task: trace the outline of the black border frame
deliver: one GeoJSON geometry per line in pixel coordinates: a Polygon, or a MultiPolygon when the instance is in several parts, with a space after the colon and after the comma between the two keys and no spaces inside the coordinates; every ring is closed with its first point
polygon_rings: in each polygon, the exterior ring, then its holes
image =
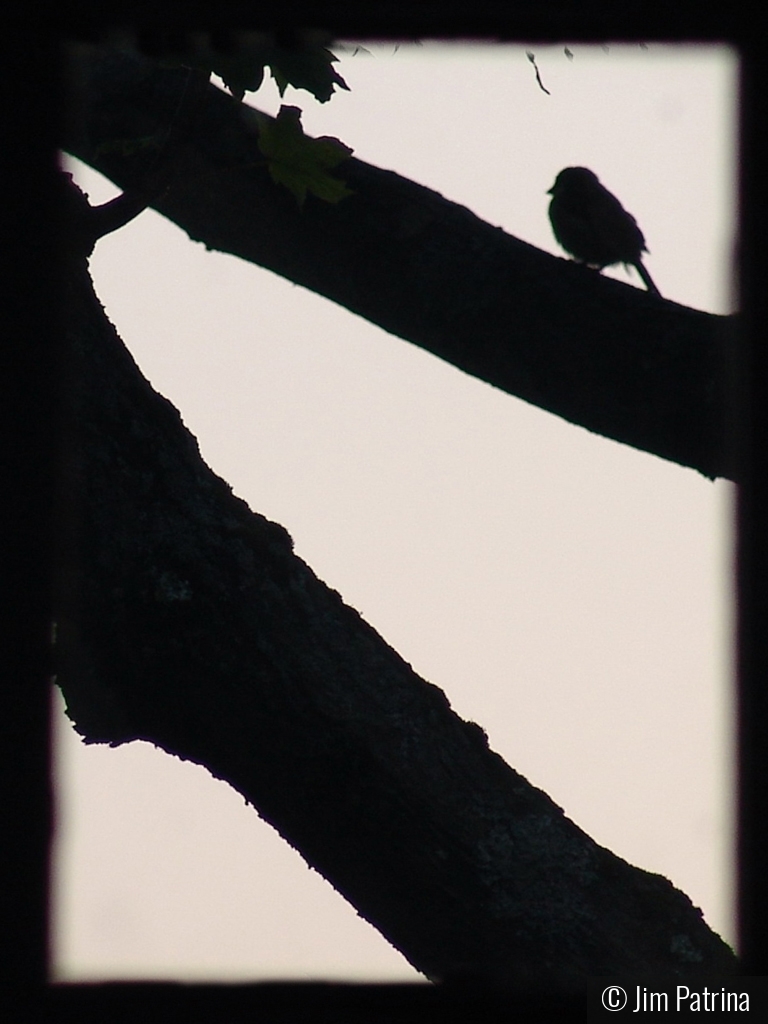
{"type": "Polygon", "coordinates": [[[82,0],[53,7],[32,5],[5,13],[0,66],[0,108],[4,122],[0,160],[3,191],[0,206],[0,324],[0,418],[4,516],[0,533],[4,590],[0,658],[2,681],[0,815],[0,914],[0,1008],[12,998],[17,1006],[4,1020],[163,1021],[424,1021],[473,1018],[514,1020],[583,1019],[587,1003],[546,994],[514,998],[472,988],[455,990],[423,985],[352,985],[328,984],[184,985],[137,983],[63,985],[48,983],[47,892],[52,800],[49,770],[49,625],[55,524],[53,440],[56,434],[59,369],[55,312],[57,244],[54,173],[59,79],[57,39],[63,31],[93,31],[106,24],[139,24],[150,28],[321,24],[347,38],[477,37],[555,42],[636,41],[729,43],[740,51],[741,71],[738,274],[742,325],[734,397],[734,416],[740,468],[737,557],[738,629],[738,890],[740,945],[744,975],[768,975],[768,826],[763,810],[768,784],[768,698],[764,608],[768,608],[768,346],[763,336],[768,299],[766,237],[764,111],[768,109],[764,32],[743,5],[680,0],[674,5],[596,0],[458,3],[383,2],[361,7],[345,0],[336,3],[148,2],[82,0]]]}

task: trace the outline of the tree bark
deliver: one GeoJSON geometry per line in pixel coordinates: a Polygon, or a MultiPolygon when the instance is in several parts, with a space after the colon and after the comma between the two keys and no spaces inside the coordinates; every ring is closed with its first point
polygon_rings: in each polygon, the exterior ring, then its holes
{"type": "Polygon", "coordinates": [[[58,600],[58,678],[74,725],[88,742],[119,744],[142,738],[228,782],[420,971],[433,980],[467,974],[514,986],[539,985],[581,988],[589,975],[631,972],[685,978],[733,972],[736,959],[688,899],[665,879],[629,865],[592,841],[555,804],[490,750],[483,729],[456,716],[442,691],[424,680],[294,554],[287,531],[250,510],[203,462],[175,407],[152,390],[125,349],[93,293],[85,262],[70,256],[64,283],[64,326],[69,363],[64,396],[60,520],[63,532],[58,600]]]}
{"type": "Polygon", "coordinates": [[[161,68],[146,60],[86,48],[72,64],[72,110],[62,139],[65,148],[125,188],[149,192],[155,187],[157,151],[151,145],[172,145],[175,183],[153,206],[196,240],[263,266],[338,303],[374,323],[499,388],[595,432],[698,470],[706,476],[735,478],[737,469],[731,436],[736,320],[685,308],[539,250],[480,220],[469,210],[424,187],[353,158],[336,170],[355,193],[335,206],[309,197],[301,210],[288,190],[271,182],[258,146],[253,113],[210,84],[197,92],[193,113],[184,106],[190,79],[186,70],[161,68]],[[180,109],[187,120],[179,132],[180,109]]]}

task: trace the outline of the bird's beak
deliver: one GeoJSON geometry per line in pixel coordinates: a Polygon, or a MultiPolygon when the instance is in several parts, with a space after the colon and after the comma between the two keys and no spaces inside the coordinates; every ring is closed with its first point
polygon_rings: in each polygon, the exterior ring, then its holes
{"type": "Polygon", "coordinates": [[[547,194],[552,195],[554,191],[554,185],[548,190],[547,190],[545,194],[547,194]]]}

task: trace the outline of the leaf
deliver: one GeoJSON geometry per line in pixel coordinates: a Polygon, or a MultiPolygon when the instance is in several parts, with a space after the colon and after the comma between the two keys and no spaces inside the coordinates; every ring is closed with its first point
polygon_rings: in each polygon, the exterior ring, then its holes
{"type": "Polygon", "coordinates": [[[354,193],[342,181],[327,172],[349,157],[353,150],[335,138],[327,136],[316,138],[306,136],[301,125],[301,111],[296,107],[282,105],[275,120],[260,112],[253,111],[259,127],[258,148],[266,158],[269,172],[274,182],[283,185],[293,193],[301,206],[308,192],[327,202],[335,203],[354,193]]]}
{"type": "Polygon", "coordinates": [[[270,68],[282,98],[288,85],[308,91],[320,102],[326,102],[331,99],[335,86],[349,91],[347,84],[331,65],[339,59],[330,51],[321,45],[306,44],[302,47],[294,49],[274,47],[268,58],[270,68]]]}
{"type": "Polygon", "coordinates": [[[282,42],[271,32],[233,32],[227,46],[217,45],[209,32],[191,32],[154,56],[164,66],[194,68],[218,76],[234,97],[239,100],[248,92],[256,92],[264,81],[264,68],[269,68],[282,97],[290,84],[296,89],[305,89],[322,103],[328,102],[336,89],[350,89],[333,66],[338,59],[326,46],[332,39],[327,33],[314,31],[295,34],[290,42],[282,42]]]}
{"type": "Polygon", "coordinates": [[[242,100],[246,91],[258,91],[263,81],[266,62],[266,51],[216,55],[209,63],[210,70],[220,77],[235,99],[242,100]]]}
{"type": "Polygon", "coordinates": [[[177,55],[176,60],[188,66],[215,73],[238,101],[243,99],[245,92],[257,92],[263,81],[265,69],[268,65],[282,97],[288,85],[308,91],[320,102],[328,102],[336,88],[349,89],[344,80],[332,66],[338,59],[323,43],[329,40],[324,34],[306,33],[297,37],[292,45],[279,45],[272,33],[244,32],[235,35],[235,43],[230,50],[220,50],[213,47],[206,33],[198,34],[195,47],[177,55]]]}

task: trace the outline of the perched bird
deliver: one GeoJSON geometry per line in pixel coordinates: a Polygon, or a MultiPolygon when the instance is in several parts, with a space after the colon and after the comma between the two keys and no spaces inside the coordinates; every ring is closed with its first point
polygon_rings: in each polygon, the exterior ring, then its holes
{"type": "Polygon", "coordinates": [[[583,167],[567,167],[558,174],[552,187],[548,192],[552,197],[549,208],[549,216],[555,237],[560,245],[578,261],[600,270],[607,266],[620,263],[635,266],[650,293],[661,295],[642,261],[642,253],[647,251],[644,237],[634,217],[626,211],[616,197],[605,188],[591,170],[583,167]]]}

